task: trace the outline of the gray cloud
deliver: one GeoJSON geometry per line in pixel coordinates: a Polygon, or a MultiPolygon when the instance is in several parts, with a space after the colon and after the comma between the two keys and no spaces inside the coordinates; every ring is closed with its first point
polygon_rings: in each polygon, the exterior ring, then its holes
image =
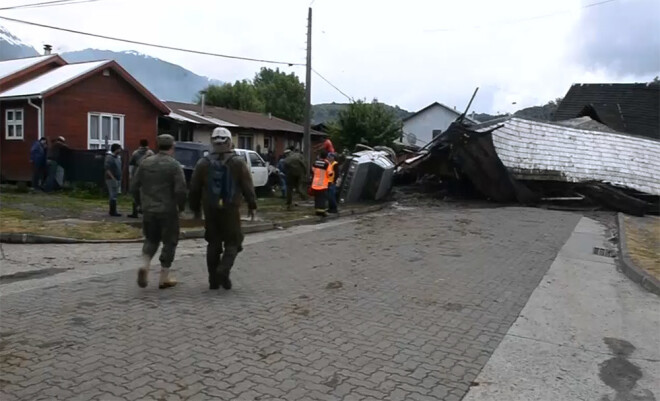
{"type": "MultiPolygon", "coordinates": [[[[576,27],[575,36],[575,45],[576,59],[584,66],[590,69],[602,68],[611,73],[621,76],[629,75],[640,76],[654,74],[660,71],[660,3],[656,0],[619,0],[614,2],[584,9],[576,27]]],[[[583,4],[593,4],[593,0],[583,0],[583,4]]]]}

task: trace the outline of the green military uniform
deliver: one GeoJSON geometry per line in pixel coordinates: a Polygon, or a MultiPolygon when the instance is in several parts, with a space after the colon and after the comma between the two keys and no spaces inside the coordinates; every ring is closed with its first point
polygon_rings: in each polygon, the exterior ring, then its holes
{"type": "Polygon", "coordinates": [[[245,198],[250,210],[257,210],[256,197],[250,172],[244,160],[231,151],[227,153],[212,153],[208,156],[199,160],[193,172],[190,185],[189,202],[191,210],[199,217],[203,205],[205,220],[205,238],[207,242],[207,266],[210,287],[215,290],[221,284],[227,289],[231,288],[229,274],[238,253],[242,250],[243,234],[241,228],[240,212],[241,198],[245,198]],[[211,159],[219,161],[227,167],[234,187],[232,191],[233,197],[230,202],[221,206],[210,200],[209,179],[209,171],[211,167],[211,159]]]}
{"type": "MultiPolygon", "coordinates": [[[[155,255],[161,242],[163,243],[163,248],[159,259],[162,267],[169,268],[174,260],[175,252],[179,237],[179,212],[184,210],[186,199],[186,185],[184,173],[180,164],[171,156],[161,152],[153,156],[144,159],[137,170],[131,184],[131,192],[135,199],[140,199],[143,213],[143,231],[145,238],[142,252],[151,258],[155,255]]],[[[166,141],[174,142],[173,136],[161,135],[158,139],[159,143],[166,141]]]]}
{"type": "MultiPolygon", "coordinates": [[[[142,146],[133,152],[129,162],[130,176],[131,181],[132,181],[140,165],[144,158],[154,155],[152,150],[145,146],[142,146]]],[[[140,203],[140,199],[134,197],[132,208],[132,214],[128,217],[138,217],[138,206],[140,203]]]]}
{"type": "Polygon", "coordinates": [[[301,199],[306,200],[306,190],[304,186],[304,179],[306,176],[306,168],[303,157],[299,152],[292,152],[284,159],[284,165],[287,193],[287,206],[292,206],[293,192],[294,189],[298,191],[301,197],[301,199]]]}

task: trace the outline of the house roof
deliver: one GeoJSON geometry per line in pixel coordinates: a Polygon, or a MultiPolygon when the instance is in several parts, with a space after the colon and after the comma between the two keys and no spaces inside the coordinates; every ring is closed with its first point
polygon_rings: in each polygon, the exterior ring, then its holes
{"type": "Polygon", "coordinates": [[[110,68],[125,80],[160,111],[165,114],[168,114],[170,110],[159,100],[115,61],[109,60],[102,60],[89,62],[66,64],[47,72],[17,86],[0,93],[0,99],[22,98],[26,97],[39,96],[45,97],[51,95],[76,83],[92,74],[97,72],[102,69],[110,68]]]}
{"type": "MultiPolygon", "coordinates": [[[[453,108],[451,108],[439,102],[435,102],[431,104],[414,113],[407,117],[402,120],[404,122],[409,120],[419,115],[436,106],[443,108],[455,114],[457,119],[462,113],[453,108]]],[[[466,115],[465,119],[470,122],[474,124],[478,124],[478,121],[473,119],[466,115]]]]}
{"type": "MultiPolygon", "coordinates": [[[[170,108],[172,112],[169,117],[182,121],[193,122],[200,125],[209,125],[230,127],[238,127],[257,130],[286,132],[302,134],[304,129],[302,125],[297,124],[272,116],[267,115],[260,113],[235,110],[213,106],[205,106],[204,115],[201,115],[201,105],[166,101],[165,104],[170,108]]],[[[323,136],[327,135],[319,131],[311,130],[312,135],[323,136]]]]}
{"type": "Polygon", "coordinates": [[[58,55],[47,55],[45,56],[41,56],[24,58],[0,61],[0,81],[16,74],[22,71],[52,62],[58,62],[61,64],[65,63],[58,55]]]}
{"type": "Polygon", "coordinates": [[[0,93],[0,98],[23,97],[39,95],[44,95],[50,91],[57,88],[106,64],[110,63],[109,59],[108,60],[98,61],[65,65],[50,71],[20,85],[0,93]]]}
{"type": "Polygon", "coordinates": [[[555,180],[571,182],[581,182],[593,180],[601,181],[655,195],[660,195],[660,160],[657,156],[660,152],[660,141],[646,138],[638,138],[625,134],[573,128],[554,123],[535,121],[514,117],[504,121],[487,122],[470,128],[482,132],[500,126],[500,128],[492,132],[493,143],[499,157],[517,179],[528,180],[555,180]]]}
{"type": "Polygon", "coordinates": [[[651,138],[660,139],[660,84],[576,84],[572,85],[554,115],[554,120],[565,120],[584,116],[588,116],[601,123],[617,131],[651,138]]]}

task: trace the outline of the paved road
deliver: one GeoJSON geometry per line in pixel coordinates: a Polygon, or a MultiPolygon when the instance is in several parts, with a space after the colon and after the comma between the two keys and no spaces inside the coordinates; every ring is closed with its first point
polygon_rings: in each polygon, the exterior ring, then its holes
{"type": "MultiPolygon", "coordinates": [[[[579,220],[579,215],[525,208],[461,209],[424,208],[395,211],[298,231],[273,233],[263,237],[251,237],[251,244],[239,258],[232,292],[207,290],[203,255],[198,241],[186,244],[177,263],[180,286],[161,292],[153,284],[143,291],[135,285],[136,262],[116,250],[117,261],[87,267],[71,266],[74,270],[0,285],[0,400],[68,399],[239,400],[460,400],[502,339],[579,220]]],[[[82,246],[60,246],[50,254],[86,255],[82,246]]],[[[5,252],[18,258],[17,248],[5,247],[5,252]]],[[[59,266],[56,256],[48,263],[59,266]]]]}

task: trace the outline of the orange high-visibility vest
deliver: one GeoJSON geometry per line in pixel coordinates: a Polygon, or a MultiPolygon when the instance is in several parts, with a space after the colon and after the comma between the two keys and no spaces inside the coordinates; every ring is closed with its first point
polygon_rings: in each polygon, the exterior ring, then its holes
{"type": "Polygon", "coordinates": [[[330,163],[329,170],[329,181],[331,184],[335,182],[336,181],[335,172],[335,166],[339,163],[336,161],[334,161],[330,163]]]}
{"type": "Polygon", "coordinates": [[[327,160],[317,160],[313,166],[313,178],[311,186],[313,190],[327,190],[329,183],[329,168],[331,167],[327,160]]]}

